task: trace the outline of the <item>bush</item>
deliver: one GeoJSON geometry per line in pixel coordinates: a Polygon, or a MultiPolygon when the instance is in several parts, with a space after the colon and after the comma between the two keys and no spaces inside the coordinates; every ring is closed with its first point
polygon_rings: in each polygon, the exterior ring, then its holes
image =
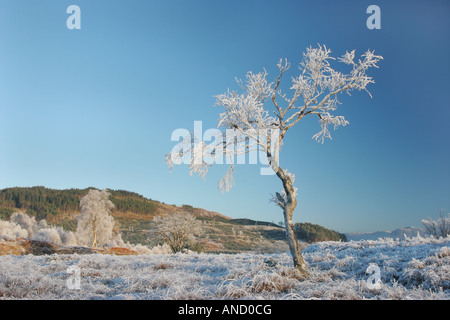
{"type": "Polygon", "coordinates": [[[430,218],[429,220],[422,220],[422,222],[425,228],[427,233],[437,238],[442,237],[447,237],[450,233],[450,213],[447,214],[447,218],[441,211],[440,217],[438,220],[434,220],[430,218]]]}
{"type": "Polygon", "coordinates": [[[0,237],[3,237],[9,239],[23,238],[27,238],[28,236],[28,231],[15,223],[7,221],[1,221],[0,219],[0,237]]]}
{"type": "Polygon", "coordinates": [[[58,232],[55,228],[45,228],[38,231],[37,231],[33,238],[33,240],[45,241],[46,242],[51,242],[58,245],[61,245],[61,239],[58,232]]]}

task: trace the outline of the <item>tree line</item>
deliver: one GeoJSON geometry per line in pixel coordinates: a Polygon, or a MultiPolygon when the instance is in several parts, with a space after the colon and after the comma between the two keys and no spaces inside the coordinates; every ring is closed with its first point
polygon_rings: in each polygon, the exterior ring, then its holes
{"type": "Polygon", "coordinates": [[[302,223],[295,223],[294,230],[298,239],[305,241],[309,243],[324,241],[341,241],[346,242],[347,240],[346,236],[336,231],[331,230],[319,225],[306,222],[302,223]]]}
{"type": "MultiPolygon", "coordinates": [[[[21,209],[29,215],[41,219],[56,215],[61,212],[80,212],[80,202],[81,198],[88,194],[90,188],[82,189],[73,189],[59,190],[46,188],[41,186],[35,187],[20,187],[8,188],[0,190],[0,218],[8,219],[16,209],[21,209]]],[[[130,212],[142,214],[153,214],[156,210],[158,206],[158,202],[144,197],[136,193],[120,190],[108,190],[111,195],[111,200],[115,206],[115,210],[122,212],[130,212]]]]}

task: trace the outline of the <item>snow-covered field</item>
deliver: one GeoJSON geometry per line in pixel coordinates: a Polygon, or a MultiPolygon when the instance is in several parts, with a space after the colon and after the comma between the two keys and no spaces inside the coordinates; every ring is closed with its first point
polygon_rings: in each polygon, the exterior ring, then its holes
{"type": "Polygon", "coordinates": [[[442,239],[417,238],[398,240],[387,239],[374,241],[362,241],[345,243],[335,242],[323,242],[308,246],[303,252],[309,267],[310,276],[307,280],[299,281],[294,279],[290,256],[286,254],[238,254],[234,255],[218,254],[191,254],[120,256],[96,254],[86,255],[0,256],[0,299],[7,299],[450,299],[450,258],[449,237],[442,239]],[[378,273],[367,274],[366,269],[375,270],[379,267],[380,282],[377,286],[372,280],[378,273]],[[77,280],[79,270],[79,287],[77,280]]]}

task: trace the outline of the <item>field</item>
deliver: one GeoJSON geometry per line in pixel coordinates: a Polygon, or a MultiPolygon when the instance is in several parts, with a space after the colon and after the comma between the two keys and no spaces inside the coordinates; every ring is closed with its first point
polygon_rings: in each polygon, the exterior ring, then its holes
{"type": "Polygon", "coordinates": [[[164,254],[122,256],[97,254],[25,255],[20,256],[10,255],[0,256],[0,299],[189,299],[269,299],[273,300],[284,299],[450,299],[450,258],[449,239],[418,238],[398,240],[386,239],[374,241],[342,242],[323,242],[310,245],[303,252],[310,274],[306,280],[296,280],[289,254],[260,254],[252,253],[230,254],[164,254]],[[366,273],[370,265],[379,267],[380,282],[377,286],[370,278],[376,275],[366,273]]]}

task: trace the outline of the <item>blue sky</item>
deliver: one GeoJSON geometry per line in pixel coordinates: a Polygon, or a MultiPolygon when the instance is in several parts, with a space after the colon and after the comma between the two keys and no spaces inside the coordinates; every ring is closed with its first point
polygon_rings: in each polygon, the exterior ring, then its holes
{"type": "Polygon", "coordinates": [[[216,127],[220,107],[214,107],[214,96],[236,87],[234,77],[244,77],[247,71],[259,72],[266,68],[271,79],[276,78],[276,63],[281,58],[287,58],[293,66],[286,78],[297,75],[297,66],[306,47],[325,44],[337,57],[354,48],[359,55],[370,48],[384,57],[379,69],[369,71],[377,83],[369,87],[373,98],[362,92],[343,97],[339,110],[351,123],[333,133],[333,140],[320,144],[310,138],[320,129],[316,119],[305,119],[287,136],[280,158],[281,164],[295,174],[299,195],[294,220],[312,222],[343,232],[389,230],[410,225],[421,226],[420,219],[438,216],[441,209],[450,210],[450,5],[448,1],[272,1],[264,0],[200,1],[162,0],[158,1],[0,0],[0,188],[41,185],[56,189],[93,187],[129,190],[169,204],[187,204],[220,212],[234,218],[244,217],[277,222],[282,220],[281,209],[268,202],[269,196],[282,188],[277,177],[259,175],[259,165],[240,166],[236,169],[235,186],[229,193],[222,194],[216,186],[226,167],[218,165],[212,168],[205,179],[189,175],[187,167],[178,166],[170,174],[163,158],[177,143],[170,141],[171,133],[178,128],[193,130],[194,120],[202,120],[204,129],[216,127]],[[81,30],[68,30],[66,8],[74,3],[81,8],[81,30]],[[381,8],[381,30],[368,30],[366,8],[374,3],[381,8]]]}

